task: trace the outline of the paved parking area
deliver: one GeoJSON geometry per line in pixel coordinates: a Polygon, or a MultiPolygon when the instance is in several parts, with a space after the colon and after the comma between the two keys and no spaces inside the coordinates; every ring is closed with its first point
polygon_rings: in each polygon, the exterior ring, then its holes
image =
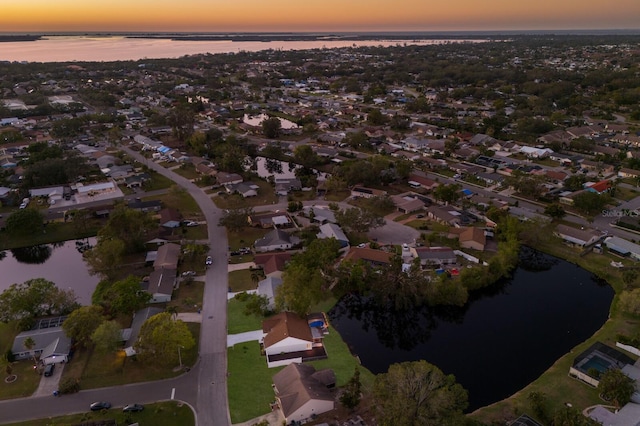
{"type": "Polygon", "coordinates": [[[34,392],[33,397],[44,396],[52,396],[54,391],[58,389],[60,380],[65,363],[60,363],[56,365],[52,376],[46,377],[42,375],[38,389],[34,392]]]}

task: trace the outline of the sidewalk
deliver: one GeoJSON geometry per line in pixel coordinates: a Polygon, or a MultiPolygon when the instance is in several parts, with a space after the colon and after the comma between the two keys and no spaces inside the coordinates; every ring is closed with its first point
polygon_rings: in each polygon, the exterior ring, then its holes
{"type": "Polygon", "coordinates": [[[243,263],[233,264],[228,264],[228,272],[230,272],[247,269],[251,269],[256,267],[256,264],[253,262],[247,262],[243,263]]]}

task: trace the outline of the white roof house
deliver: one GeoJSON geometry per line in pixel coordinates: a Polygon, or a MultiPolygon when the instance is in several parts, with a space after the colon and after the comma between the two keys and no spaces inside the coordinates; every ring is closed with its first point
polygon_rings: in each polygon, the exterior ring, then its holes
{"type": "Polygon", "coordinates": [[[636,260],[640,260],[640,245],[633,243],[629,241],[616,236],[607,237],[604,241],[604,245],[610,250],[621,256],[627,256],[631,258],[636,260]]]}

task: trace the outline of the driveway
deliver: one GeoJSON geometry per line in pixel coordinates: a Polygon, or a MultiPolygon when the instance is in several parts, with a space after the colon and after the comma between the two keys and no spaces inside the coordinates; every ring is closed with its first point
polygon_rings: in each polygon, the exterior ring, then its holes
{"type": "Polygon", "coordinates": [[[52,396],[54,391],[58,390],[60,378],[61,378],[62,372],[66,364],[61,362],[60,364],[56,364],[52,375],[48,377],[43,376],[42,374],[38,388],[32,396],[34,397],[43,396],[52,396]]]}
{"type": "Polygon", "coordinates": [[[260,341],[264,334],[261,330],[253,331],[235,334],[229,335],[227,337],[227,346],[232,347],[236,344],[253,341],[260,341]]]}

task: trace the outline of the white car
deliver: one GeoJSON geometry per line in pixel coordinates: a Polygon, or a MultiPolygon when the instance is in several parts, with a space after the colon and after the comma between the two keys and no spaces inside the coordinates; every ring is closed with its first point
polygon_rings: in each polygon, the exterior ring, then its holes
{"type": "Polygon", "coordinates": [[[207,256],[205,263],[207,266],[212,265],[213,261],[211,256],[207,256]]]}

